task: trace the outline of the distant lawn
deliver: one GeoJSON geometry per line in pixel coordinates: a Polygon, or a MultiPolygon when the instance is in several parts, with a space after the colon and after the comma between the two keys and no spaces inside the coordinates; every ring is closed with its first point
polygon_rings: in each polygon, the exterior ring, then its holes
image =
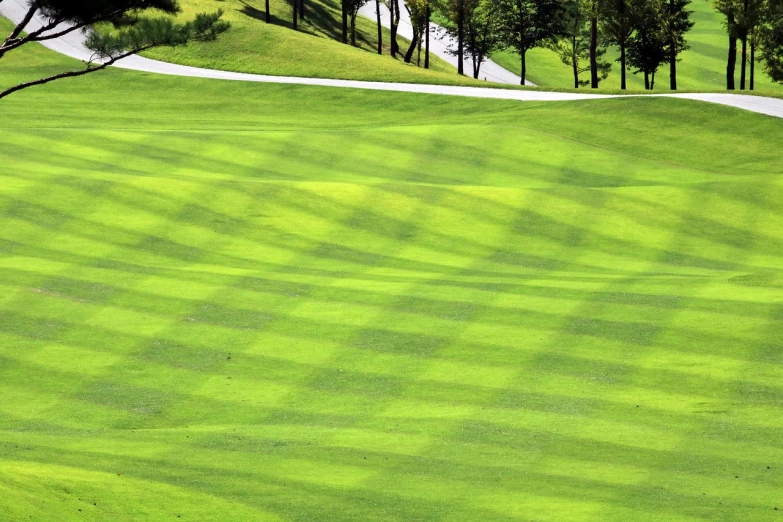
{"type": "MultiPolygon", "coordinates": [[[[778,520],[783,486],[783,169],[780,120],[729,108],[677,99],[631,98],[560,103],[533,103],[193,79],[113,70],[20,93],[0,102],[0,404],[0,519],[16,521],[370,520],[383,521],[713,521],[778,520]]],[[[0,85],[74,63],[39,47],[2,59],[0,85]]]]}
{"type": "MultiPolygon", "coordinates": [[[[728,38],[722,25],[721,16],[713,10],[711,2],[706,0],[694,0],[689,7],[695,13],[691,16],[696,25],[686,36],[691,49],[681,54],[682,61],[678,63],[678,90],[725,90],[725,72],[728,49],[728,38]]],[[[573,88],[573,76],[569,67],[563,64],[554,52],[544,49],[534,49],[528,55],[528,79],[534,83],[543,87],[562,88],[573,88]]],[[[764,73],[761,64],[757,64],[755,90],[760,91],[772,91],[783,92],[783,85],[772,82],[764,73]]],[[[620,84],[620,74],[619,63],[614,62],[619,53],[612,50],[606,53],[614,63],[609,77],[601,82],[601,86],[610,89],[618,89],[620,84]]],[[[519,74],[519,56],[512,52],[502,52],[492,54],[492,59],[504,67],[519,74]]],[[[669,78],[668,63],[656,73],[655,84],[655,91],[665,91],[669,89],[669,78]]],[[[644,90],[644,75],[634,75],[629,68],[627,75],[629,89],[644,90]]],[[[739,90],[740,64],[739,55],[736,74],[737,88],[739,90]]],[[[589,74],[585,73],[582,79],[589,79],[589,74]]]]}
{"type": "MultiPolygon", "coordinates": [[[[221,7],[225,12],[225,19],[232,23],[232,29],[216,42],[188,45],[188,47],[155,49],[143,54],[152,58],[194,66],[243,72],[275,75],[417,83],[479,85],[477,81],[457,75],[455,67],[432,55],[430,70],[403,63],[402,56],[392,59],[388,51],[390,36],[388,30],[384,31],[385,54],[381,57],[377,53],[377,29],[374,23],[362,16],[357,19],[359,49],[339,43],[341,27],[339,4],[332,0],[306,0],[307,21],[296,32],[291,29],[291,8],[288,2],[271,0],[272,24],[263,22],[263,1],[228,0],[219,2],[212,0],[182,0],[183,16],[189,17],[198,12],[211,11],[221,7]]],[[[407,51],[407,42],[400,37],[400,45],[407,51]]]]}

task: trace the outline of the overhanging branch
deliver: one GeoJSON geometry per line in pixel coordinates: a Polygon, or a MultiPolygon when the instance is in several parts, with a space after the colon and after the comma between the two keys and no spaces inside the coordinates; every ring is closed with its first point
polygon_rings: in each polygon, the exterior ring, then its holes
{"type": "Polygon", "coordinates": [[[93,67],[92,62],[88,63],[85,69],[74,71],[70,71],[58,74],[32,81],[19,84],[0,92],[0,99],[1,99],[15,92],[34,86],[43,85],[56,80],[66,78],[77,77],[102,70],[112,65],[119,60],[154,47],[157,47],[154,45],[147,46],[124,52],[121,54],[111,58],[105,62],[93,67]]]}

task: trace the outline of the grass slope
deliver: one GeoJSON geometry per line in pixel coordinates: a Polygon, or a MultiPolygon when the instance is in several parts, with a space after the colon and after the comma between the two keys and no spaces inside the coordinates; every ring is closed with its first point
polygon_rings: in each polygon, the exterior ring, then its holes
{"type": "MultiPolygon", "coordinates": [[[[681,60],[678,64],[678,90],[700,91],[705,90],[725,90],[725,75],[728,40],[720,15],[715,12],[710,1],[704,0],[694,0],[689,7],[694,12],[692,16],[695,26],[686,36],[690,49],[680,54],[681,60]]],[[[546,49],[534,49],[528,55],[528,79],[537,85],[555,88],[573,88],[573,76],[569,67],[562,64],[556,54],[546,49]]],[[[602,87],[613,89],[620,88],[620,65],[614,61],[620,54],[611,49],[606,55],[613,64],[609,77],[601,83],[602,87]]],[[[783,91],[783,85],[772,82],[763,72],[763,67],[759,64],[756,68],[756,91],[763,91],[779,92],[783,91]]],[[[492,59],[507,69],[517,72],[520,68],[518,54],[511,52],[493,53],[492,59]]],[[[656,91],[665,91],[669,89],[669,76],[668,65],[666,63],[656,74],[656,91]]],[[[634,75],[630,69],[627,75],[629,89],[644,90],[644,75],[634,75]]],[[[739,59],[736,73],[737,89],[739,89],[740,64],[739,59]]],[[[589,79],[589,74],[585,73],[582,79],[589,79]]]]}
{"type": "MultiPolygon", "coordinates": [[[[538,104],[175,78],[115,70],[14,95],[1,103],[0,175],[0,508],[6,520],[558,520],[777,520],[783,507],[783,363],[780,333],[783,320],[783,192],[779,120],[723,107],[673,99],[630,99],[538,104]]],[[[45,72],[66,62],[40,49],[3,58],[2,81],[45,72]]]]}
{"type": "MultiPolygon", "coordinates": [[[[392,59],[388,51],[390,35],[387,29],[384,33],[385,51],[383,57],[377,54],[377,29],[374,23],[363,17],[357,17],[357,42],[359,49],[339,43],[341,32],[339,4],[333,0],[306,0],[307,21],[296,31],[291,30],[291,5],[285,0],[271,0],[272,25],[264,23],[263,2],[248,3],[241,0],[227,0],[217,3],[213,0],[182,0],[183,17],[190,18],[197,12],[213,11],[219,7],[225,11],[224,18],[232,23],[232,29],[217,41],[203,44],[194,43],[185,47],[155,49],[143,54],[152,58],[194,66],[259,74],[399,82],[476,85],[477,81],[458,76],[455,69],[447,63],[433,56],[430,70],[403,63],[402,58],[392,59]]],[[[408,43],[400,37],[400,46],[406,51],[408,43]]]]}

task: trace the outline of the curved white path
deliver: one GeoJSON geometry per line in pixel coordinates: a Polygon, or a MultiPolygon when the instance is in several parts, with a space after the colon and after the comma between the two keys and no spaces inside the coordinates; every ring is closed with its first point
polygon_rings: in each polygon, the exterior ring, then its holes
{"type": "MultiPolygon", "coordinates": [[[[130,56],[116,63],[115,67],[139,71],[180,76],[258,82],[307,85],[446,95],[526,101],[556,101],[593,99],[619,97],[614,95],[563,93],[517,89],[502,89],[418,84],[374,82],[274,76],[239,73],[192,67],[168,63],[137,56],[130,56]]],[[[665,96],[696,100],[721,104],[772,116],[783,118],[783,99],[778,99],[736,94],[666,94],[638,96],[665,96]]],[[[92,53],[83,46],[84,35],[76,30],[64,37],[43,42],[46,47],[68,56],[85,61],[90,59],[92,53]]],[[[0,0],[0,14],[17,24],[26,12],[25,4],[20,0],[0,0]]],[[[36,29],[42,26],[42,20],[37,17],[29,23],[28,29],[36,29]]]]}
{"type": "MultiPolygon", "coordinates": [[[[437,24],[431,24],[430,31],[430,52],[457,68],[458,64],[458,57],[451,51],[457,48],[457,41],[448,35],[437,24]]],[[[480,68],[479,79],[492,82],[517,85],[521,85],[521,78],[487,58],[480,68]]],[[[404,6],[404,0],[400,0],[401,10],[397,34],[412,41],[413,35],[413,29],[409,14],[404,6]]],[[[359,10],[359,14],[375,22],[377,20],[375,0],[370,0],[359,10]]],[[[389,9],[381,2],[380,8],[382,25],[387,28],[391,28],[391,19],[389,9]]],[[[472,59],[468,56],[463,59],[464,71],[466,75],[472,76],[472,59]]],[[[526,81],[527,86],[536,86],[530,82],[526,81]]],[[[404,53],[408,49],[402,49],[404,53]]]]}

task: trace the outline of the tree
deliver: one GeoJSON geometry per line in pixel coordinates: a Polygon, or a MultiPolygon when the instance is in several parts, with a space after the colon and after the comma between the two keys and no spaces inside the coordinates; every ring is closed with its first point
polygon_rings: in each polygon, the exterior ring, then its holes
{"type": "Polygon", "coordinates": [[[737,30],[736,19],[738,15],[738,4],[737,0],[714,0],[713,8],[725,17],[724,23],[728,36],[729,41],[726,74],[727,90],[735,90],[735,76],[737,45],[737,30]]]}
{"type": "Polygon", "coordinates": [[[399,51],[399,45],[397,39],[398,28],[400,19],[400,13],[399,0],[387,0],[387,6],[390,12],[390,30],[391,34],[390,49],[390,54],[394,59],[399,51]]]}
{"type": "Polygon", "coordinates": [[[474,78],[478,78],[481,66],[490,52],[496,49],[500,45],[499,5],[497,0],[448,0],[440,6],[442,12],[446,15],[447,21],[444,25],[444,30],[459,42],[457,50],[452,52],[458,57],[458,72],[464,73],[464,68],[459,67],[463,62],[466,51],[470,56],[472,61],[472,72],[474,78]]]}
{"type": "Polygon", "coordinates": [[[271,23],[270,4],[270,0],[265,0],[265,21],[267,24],[271,23]]]}
{"type": "Polygon", "coordinates": [[[343,44],[348,44],[348,16],[350,0],[341,0],[341,40],[343,44]]]}
{"type": "Polygon", "coordinates": [[[631,66],[637,69],[634,74],[642,72],[645,77],[645,89],[654,90],[655,73],[660,66],[667,61],[667,41],[662,12],[662,1],[654,0],[646,0],[640,7],[636,31],[629,41],[628,48],[628,61],[631,66]]]}
{"type": "Polygon", "coordinates": [[[430,39],[431,17],[431,9],[430,0],[427,1],[426,18],[425,41],[425,69],[429,69],[430,61],[430,39]]]}
{"type": "Polygon", "coordinates": [[[447,21],[444,27],[448,33],[457,39],[457,49],[454,53],[457,57],[458,62],[457,66],[459,75],[464,75],[465,27],[466,12],[468,9],[467,3],[475,4],[477,0],[440,0],[438,3],[438,8],[442,15],[444,15],[447,21]]]}
{"type": "Polygon", "coordinates": [[[498,0],[500,12],[500,28],[503,47],[514,49],[520,55],[521,85],[525,85],[526,71],[526,54],[529,50],[542,45],[550,39],[558,35],[561,30],[559,22],[562,18],[563,3],[559,0],[498,0]]]}
{"type": "Polygon", "coordinates": [[[764,22],[759,31],[759,43],[761,54],[765,64],[764,70],[770,77],[774,81],[783,83],[783,2],[776,2],[770,1],[765,11],[764,22]]]}
{"type": "Polygon", "coordinates": [[[155,47],[183,45],[191,41],[211,41],[230,28],[228,23],[221,20],[222,11],[197,14],[194,19],[186,23],[176,23],[169,16],[147,17],[141,15],[146,11],[155,10],[171,15],[178,13],[180,9],[177,0],[88,0],[77,2],[66,0],[27,0],[28,10],[20,23],[16,25],[0,46],[0,58],[12,51],[32,42],[40,42],[54,39],[76,31],[87,32],[86,46],[95,53],[82,69],[68,71],[32,81],[19,84],[0,92],[0,99],[19,90],[64,78],[80,76],[102,70],[123,58],[155,47]],[[29,30],[28,26],[38,11],[46,20],[40,29],[29,30]],[[113,25],[114,31],[97,32],[91,27],[101,22],[113,25]]]}
{"type": "Polygon", "coordinates": [[[748,46],[749,41],[753,47],[753,36],[758,30],[762,22],[763,15],[765,10],[764,0],[741,0],[737,13],[737,17],[735,23],[738,37],[742,44],[740,83],[740,89],[744,90],[746,86],[746,77],[748,46]]]}
{"type": "Polygon", "coordinates": [[[420,47],[422,37],[428,28],[428,14],[429,4],[428,0],[407,0],[405,6],[410,16],[411,24],[413,31],[413,38],[404,59],[405,63],[411,63],[413,55],[418,45],[420,47]]]}
{"type": "Polygon", "coordinates": [[[293,30],[297,31],[298,27],[298,9],[300,4],[300,0],[291,0],[293,16],[292,15],[293,23],[293,30]]]}
{"type": "Polygon", "coordinates": [[[380,8],[381,0],[375,0],[376,13],[377,29],[377,51],[379,55],[383,55],[383,33],[382,26],[381,13],[380,8]]]}
{"type": "MultiPolygon", "coordinates": [[[[591,33],[588,14],[589,6],[581,0],[574,0],[566,3],[560,17],[561,35],[549,41],[545,46],[555,52],[564,64],[571,67],[574,78],[574,88],[589,85],[591,80],[579,80],[579,75],[590,70],[590,55],[591,33]]],[[[597,47],[596,52],[596,68],[599,79],[605,79],[608,75],[611,68],[611,64],[602,60],[605,51],[605,47],[597,47]]]]}
{"type": "Polygon", "coordinates": [[[350,23],[349,27],[350,41],[351,45],[355,47],[357,46],[356,33],[356,20],[360,9],[366,4],[368,0],[343,0],[344,8],[346,11],[350,23]]]}
{"type": "Polygon", "coordinates": [[[601,30],[607,42],[617,46],[621,53],[617,60],[621,67],[621,89],[626,90],[627,50],[627,46],[636,26],[638,15],[637,3],[632,0],[605,0],[599,3],[601,23],[601,30]]]}
{"type": "Polygon", "coordinates": [[[478,80],[481,66],[491,52],[497,49],[500,43],[500,32],[498,4],[496,0],[463,0],[465,8],[464,15],[464,47],[471,57],[473,73],[473,78],[478,80]]]}
{"type": "Polygon", "coordinates": [[[684,36],[693,26],[694,22],[689,19],[693,11],[688,10],[687,7],[691,0],[669,0],[664,5],[663,16],[664,18],[663,29],[665,33],[666,45],[666,52],[670,66],[670,90],[677,90],[677,75],[676,64],[678,60],[677,56],[682,52],[689,48],[684,36]]]}
{"type": "Polygon", "coordinates": [[[590,37],[589,54],[591,77],[591,88],[595,89],[598,88],[599,82],[598,53],[599,49],[598,38],[598,0],[588,0],[590,27],[590,37]]]}

